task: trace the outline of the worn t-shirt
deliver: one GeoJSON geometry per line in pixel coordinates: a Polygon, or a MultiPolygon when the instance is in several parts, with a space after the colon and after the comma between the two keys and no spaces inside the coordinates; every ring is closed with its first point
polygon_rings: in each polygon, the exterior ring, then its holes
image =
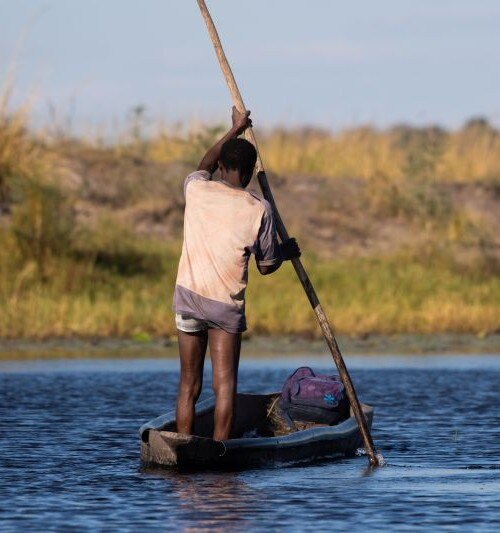
{"type": "Polygon", "coordinates": [[[174,294],[173,308],[176,313],[212,322],[226,331],[234,333],[246,330],[245,310],[245,291],[248,279],[248,262],[250,255],[254,254],[257,262],[264,267],[282,263],[272,210],[268,202],[254,193],[233,186],[223,181],[212,180],[211,174],[206,171],[196,171],[187,177],[184,184],[186,204],[184,216],[184,239],[174,294]]]}

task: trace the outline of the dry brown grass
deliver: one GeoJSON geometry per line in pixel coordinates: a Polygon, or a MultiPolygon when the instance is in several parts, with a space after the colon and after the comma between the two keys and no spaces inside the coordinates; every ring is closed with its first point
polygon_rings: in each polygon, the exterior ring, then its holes
{"type": "MultiPolygon", "coordinates": [[[[382,131],[367,126],[334,134],[323,130],[304,128],[293,130],[278,129],[259,134],[261,151],[268,170],[281,175],[322,176],[333,178],[358,178],[377,181],[381,178],[392,182],[403,181],[410,177],[437,181],[452,182],[500,181],[500,134],[483,119],[471,119],[462,129],[450,133],[437,127],[415,128],[400,126],[382,131]]],[[[203,131],[189,133],[186,137],[174,132],[162,134],[150,141],[149,157],[165,162],[199,158],[199,154],[220,134],[221,128],[208,128],[203,131]]]]}
{"type": "MultiPolygon", "coordinates": [[[[277,195],[283,202],[290,225],[304,240],[304,260],[324,305],[339,332],[348,334],[467,332],[486,334],[500,329],[500,274],[493,216],[500,188],[500,136],[487,122],[475,120],[453,133],[434,128],[416,129],[400,127],[381,132],[368,127],[335,134],[314,130],[276,130],[261,135],[261,149],[269,170],[280,175],[311,176],[318,180],[278,180],[277,195]],[[460,208],[460,184],[477,183],[484,196],[484,212],[475,213],[460,208]],[[369,245],[382,233],[394,241],[390,249],[369,245]],[[312,252],[322,248],[328,240],[332,253],[321,256],[312,252]],[[365,247],[365,253],[352,253],[354,241],[365,247]],[[285,204],[293,195],[295,203],[285,204]]],[[[33,134],[28,127],[29,109],[9,112],[7,91],[0,99],[0,281],[0,337],[46,338],[54,336],[117,337],[170,335],[175,332],[170,305],[177,264],[182,214],[180,187],[183,176],[221,131],[217,126],[185,134],[166,131],[148,140],[137,127],[112,146],[61,137],[55,139],[33,134]]],[[[313,315],[289,264],[269,278],[260,278],[253,267],[248,297],[248,320],[252,332],[268,334],[320,334],[313,315]]]]}

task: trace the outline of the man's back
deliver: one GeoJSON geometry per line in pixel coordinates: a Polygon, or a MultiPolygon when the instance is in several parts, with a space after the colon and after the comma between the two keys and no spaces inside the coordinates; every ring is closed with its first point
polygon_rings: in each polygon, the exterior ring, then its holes
{"type": "Polygon", "coordinates": [[[185,182],[186,205],[184,223],[184,240],[175,291],[174,306],[177,313],[213,322],[228,331],[241,332],[246,328],[244,313],[244,296],[247,283],[248,256],[253,252],[260,264],[270,265],[280,261],[279,249],[273,225],[273,217],[268,203],[246,190],[221,181],[212,181],[209,172],[198,171],[189,175],[185,182]]]}

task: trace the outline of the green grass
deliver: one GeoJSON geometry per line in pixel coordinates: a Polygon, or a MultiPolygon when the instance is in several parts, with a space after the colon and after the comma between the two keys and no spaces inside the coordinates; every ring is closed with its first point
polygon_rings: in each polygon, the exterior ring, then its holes
{"type": "MultiPolygon", "coordinates": [[[[306,254],[304,261],[323,305],[339,333],[361,335],[369,333],[430,333],[455,332],[483,334],[500,329],[500,279],[486,270],[483,265],[460,265],[444,254],[437,253],[424,259],[407,251],[389,257],[346,259],[323,261],[306,254]]],[[[175,334],[171,302],[177,267],[178,248],[165,249],[148,243],[143,249],[145,256],[152,253],[161,266],[155,265],[154,271],[124,272],[109,268],[109,264],[91,264],[69,258],[52,259],[48,268],[49,276],[43,281],[36,274],[36,265],[6,274],[4,255],[0,292],[0,338],[101,337],[147,338],[175,334]]],[[[250,332],[262,334],[299,334],[311,337],[320,335],[314,315],[290,264],[285,264],[277,273],[263,278],[252,266],[248,291],[247,312],[250,332]]]]}
{"type": "MultiPolygon", "coordinates": [[[[500,279],[496,276],[482,275],[480,268],[473,267],[473,272],[466,270],[443,257],[438,256],[426,261],[419,260],[412,254],[397,254],[391,257],[354,259],[342,259],[326,262],[315,261],[307,256],[304,260],[322,303],[339,333],[359,334],[376,333],[390,334],[394,333],[483,332],[496,331],[500,325],[500,279]]],[[[300,332],[306,334],[318,332],[312,313],[290,266],[286,266],[274,279],[259,279],[259,290],[251,291],[248,305],[250,322],[261,332],[272,333],[289,333],[300,332]]]]}

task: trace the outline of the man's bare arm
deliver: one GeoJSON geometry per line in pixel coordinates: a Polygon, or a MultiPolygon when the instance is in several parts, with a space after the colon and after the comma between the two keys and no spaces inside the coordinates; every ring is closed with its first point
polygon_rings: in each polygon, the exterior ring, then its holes
{"type": "Polygon", "coordinates": [[[280,244],[280,251],[281,261],[273,265],[267,266],[261,266],[257,265],[259,272],[263,275],[269,275],[278,270],[284,261],[290,260],[301,256],[301,251],[295,238],[291,237],[286,241],[280,244]]]}
{"type": "Polygon", "coordinates": [[[213,147],[209,149],[200,162],[198,166],[198,170],[205,170],[212,174],[217,168],[218,163],[222,147],[227,140],[237,137],[247,129],[247,128],[252,126],[252,122],[249,116],[251,111],[247,111],[244,113],[240,113],[233,105],[232,112],[232,126],[228,131],[213,147]]]}

